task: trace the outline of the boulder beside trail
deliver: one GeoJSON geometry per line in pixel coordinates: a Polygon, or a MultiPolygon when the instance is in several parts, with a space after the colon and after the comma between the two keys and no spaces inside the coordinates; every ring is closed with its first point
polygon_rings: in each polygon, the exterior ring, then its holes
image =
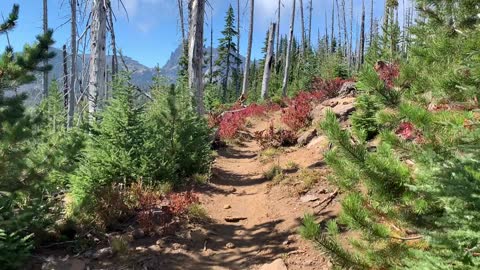
{"type": "Polygon", "coordinates": [[[338,93],[339,98],[340,97],[355,96],[357,91],[355,82],[345,82],[340,89],[338,93]]]}
{"type": "Polygon", "coordinates": [[[317,136],[317,131],[315,128],[311,128],[313,129],[310,129],[301,134],[297,140],[297,144],[300,146],[303,146],[308,144],[311,140],[317,136]]]}
{"type": "Polygon", "coordinates": [[[284,261],[281,259],[276,259],[276,260],[269,264],[265,264],[259,269],[262,270],[288,270],[286,265],[284,261]]]}

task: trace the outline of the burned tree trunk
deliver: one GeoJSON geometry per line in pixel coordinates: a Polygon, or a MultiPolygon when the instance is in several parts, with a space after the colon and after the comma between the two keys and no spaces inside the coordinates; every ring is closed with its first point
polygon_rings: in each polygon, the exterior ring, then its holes
{"type": "Polygon", "coordinates": [[[277,17],[277,29],[276,46],[275,61],[276,65],[278,64],[280,55],[280,30],[281,12],[281,0],[278,0],[277,17]]]}
{"type": "Polygon", "coordinates": [[[97,101],[99,93],[101,94],[105,91],[106,71],[106,38],[107,8],[109,1],[107,0],[93,0],[92,13],[92,22],[90,26],[91,30],[90,39],[90,61],[88,93],[88,103],[89,121],[92,123],[95,119],[95,115],[97,111],[97,101]]]}
{"type": "Polygon", "coordinates": [[[246,59],[245,66],[243,81],[242,91],[242,95],[246,95],[247,93],[248,86],[249,82],[249,75],[252,45],[253,34],[254,16],[254,0],[250,0],[250,17],[249,30],[248,43],[246,59]]]}
{"type": "Polygon", "coordinates": [[[308,41],[308,46],[311,47],[312,47],[311,43],[312,27],[312,21],[313,5],[312,0],[310,0],[309,5],[309,24],[308,41]]]}
{"type": "MultiPolygon", "coordinates": [[[[47,0],[43,0],[43,33],[46,34],[48,30],[48,7],[47,0]]],[[[48,71],[47,69],[43,71],[43,92],[44,98],[47,98],[48,94],[48,71]]],[[[43,62],[44,66],[47,67],[48,65],[48,59],[45,59],[43,62]]]]}
{"type": "Polygon", "coordinates": [[[67,128],[72,128],[73,124],[75,104],[75,92],[76,74],[77,42],[77,24],[76,26],[77,21],[76,17],[77,13],[77,0],[70,0],[71,10],[71,65],[70,80],[70,84],[68,98],[67,128]]]}
{"type": "Polygon", "coordinates": [[[203,61],[203,40],[204,22],[205,0],[191,0],[190,5],[190,24],[189,31],[188,54],[188,67],[189,89],[193,92],[195,99],[197,113],[202,116],[205,111],[203,100],[203,73],[202,69],[203,61]]]}
{"type": "Polygon", "coordinates": [[[63,90],[64,96],[63,94],[64,100],[64,107],[67,111],[68,107],[68,101],[69,91],[68,68],[67,61],[68,63],[67,56],[67,51],[66,46],[64,43],[62,50],[63,48],[63,90]]]}
{"type": "Polygon", "coordinates": [[[300,7],[301,27],[301,52],[303,56],[303,54],[306,46],[305,41],[305,26],[304,15],[303,0],[299,0],[300,7]]]}
{"type": "Polygon", "coordinates": [[[358,65],[358,69],[360,69],[360,68],[364,62],[364,57],[365,37],[365,0],[362,0],[362,7],[361,26],[360,35],[359,54],[358,65]]]}
{"type": "Polygon", "coordinates": [[[293,0],[292,16],[291,17],[290,29],[288,45],[285,65],[283,82],[282,91],[282,95],[285,97],[287,94],[287,90],[289,75],[290,62],[293,38],[294,27],[295,17],[295,10],[296,0],[293,0]]]}
{"type": "Polygon", "coordinates": [[[262,84],[261,97],[265,101],[268,97],[268,91],[269,83],[270,79],[271,69],[273,65],[273,53],[274,45],[275,33],[276,25],[275,23],[271,23],[269,34],[267,49],[267,52],[265,62],[263,78],[262,84]]]}

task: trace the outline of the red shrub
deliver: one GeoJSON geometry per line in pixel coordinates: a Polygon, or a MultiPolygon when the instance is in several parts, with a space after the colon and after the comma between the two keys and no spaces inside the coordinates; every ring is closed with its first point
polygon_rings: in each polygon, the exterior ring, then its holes
{"type": "Polygon", "coordinates": [[[374,68],[378,75],[381,80],[384,81],[386,86],[390,88],[394,88],[394,81],[398,78],[400,74],[399,65],[395,63],[387,63],[382,61],[378,61],[375,65],[374,68]]]}
{"type": "Polygon", "coordinates": [[[252,104],[244,108],[239,105],[235,105],[222,115],[218,125],[219,127],[218,134],[221,139],[230,139],[234,138],[237,134],[238,130],[242,128],[245,124],[247,118],[250,117],[263,115],[265,112],[274,110],[278,109],[278,105],[271,104],[263,105],[252,104]]]}
{"type": "Polygon", "coordinates": [[[336,96],[337,96],[338,92],[341,88],[345,82],[351,82],[352,80],[350,79],[346,80],[341,78],[337,78],[329,80],[325,80],[320,78],[315,78],[312,83],[312,89],[311,87],[312,92],[317,92],[317,99],[319,100],[325,98],[332,98],[336,96]]]}
{"type": "Polygon", "coordinates": [[[281,119],[283,123],[284,123],[290,128],[295,131],[296,131],[308,125],[310,121],[309,116],[310,112],[312,109],[311,102],[314,98],[313,93],[305,92],[301,92],[296,98],[291,100],[289,107],[282,110],[282,115],[281,119]]]}
{"type": "Polygon", "coordinates": [[[188,191],[188,192],[177,193],[173,193],[168,196],[168,203],[169,201],[168,207],[171,213],[178,216],[184,214],[190,205],[199,202],[199,199],[197,195],[193,192],[188,191]]]}
{"type": "Polygon", "coordinates": [[[159,192],[144,186],[143,186],[141,182],[132,184],[129,194],[131,199],[134,203],[134,207],[137,211],[137,221],[140,227],[146,232],[153,232],[159,227],[163,228],[169,225],[172,221],[173,217],[183,215],[191,204],[199,202],[198,196],[192,192],[173,193],[166,196],[163,195],[159,192]]]}
{"type": "Polygon", "coordinates": [[[414,132],[415,134],[415,129],[412,123],[408,122],[402,122],[399,126],[397,130],[396,129],[396,134],[400,136],[402,138],[406,140],[410,140],[414,138],[415,137],[414,132]]]}

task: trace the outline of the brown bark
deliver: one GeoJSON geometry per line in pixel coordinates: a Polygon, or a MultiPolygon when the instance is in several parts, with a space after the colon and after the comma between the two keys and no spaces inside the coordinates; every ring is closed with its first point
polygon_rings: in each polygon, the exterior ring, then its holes
{"type": "Polygon", "coordinates": [[[77,20],[77,0],[70,0],[71,14],[71,60],[70,83],[68,101],[67,126],[69,128],[73,127],[73,123],[75,104],[75,91],[76,75],[77,42],[77,24],[76,26],[77,20]]]}

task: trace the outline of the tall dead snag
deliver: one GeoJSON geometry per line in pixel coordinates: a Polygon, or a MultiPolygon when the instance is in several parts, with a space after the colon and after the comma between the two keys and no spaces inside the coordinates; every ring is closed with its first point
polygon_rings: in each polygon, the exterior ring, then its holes
{"type": "Polygon", "coordinates": [[[287,94],[287,89],[289,76],[289,72],[291,57],[292,46],[293,38],[294,27],[295,17],[295,12],[296,0],[293,0],[292,14],[291,19],[289,36],[287,52],[285,65],[283,82],[282,91],[282,95],[285,97],[287,94]]]}
{"type": "MultiPolygon", "coordinates": [[[[47,0],[43,0],[43,32],[45,35],[48,31],[48,9],[47,0]]],[[[45,99],[48,95],[48,70],[44,70],[43,73],[43,93],[45,99]]],[[[44,66],[47,67],[48,65],[48,59],[45,59],[43,62],[44,66]]]]}
{"type": "Polygon", "coordinates": [[[266,100],[268,97],[268,90],[271,72],[271,69],[273,65],[273,54],[275,35],[276,24],[275,23],[271,23],[268,40],[267,51],[265,62],[263,78],[262,84],[261,95],[262,100],[266,100]]]}
{"type": "Polygon", "coordinates": [[[186,42],[185,26],[184,15],[184,11],[183,0],[177,0],[179,12],[179,19],[181,32],[182,38],[182,44],[186,44],[187,40],[186,42]]]}
{"type": "Polygon", "coordinates": [[[240,93],[240,87],[241,89],[240,80],[241,69],[240,50],[241,35],[240,28],[240,21],[241,23],[240,14],[240,0],[237,0],[237,54],[238,58],[236,60],[236,73],[238,77],[235,81],[236,81],[235,89],[236,91],[236,96],[238,97],[240,93]]]}
{"type": "Polygon", "coordinates": [[[109,15],[109,24],[111,41],[112,51],[112,64],[111,62],[112,68],[112,79],[118,72],[118,60],[116,44],[116,38],[115,34],[113,16],[113,12],[111,6],[108,7],[109,15]]]}
{"type": "Polygon", "coordinates": [[[242,91],[242,95],[246,95],[249,82],[249,75],[252,45],[253,34],[254,16],[254,0],[250,0],[250,15],[249,30],[248,43],[246,59],[244,71],[244,73],[242,91]]]}
{"type": "Polygon", "coordinates": [[[195,98],[197,114],[203,115],[205,111],[203,100],[203,73],[202,69],[203,61],[203,40],[204,22],[205,0],[189,0],[191,1],[189,6],[190,10],[189,43],[188,41],[188,76],[189,88],[193,93],[195,98]]]}
{"type": "Polygon", "coordinates": [[[281,12],[281,0],[278,0],[277,17],[277,28],[276,47],[275,60],[276,66],[279,62],[280,56],[280,30],[281,12]]]}
{"type": "Polygon", "coordinates": [[[360,69],[360,68],[364,62],[364,57],[365,37],[365,0],[362,0],[362,7],[361,24],[360,35],[359,54],[358,65],[358,69],[360,69]]]}
{"type": "Polygon", "coordinates": [[[211,7],[210,20],[211,18],[210,25],[210,53],[209,58],[210,70],[209,83],[212,84],[213,84],[213,7],[211,7]]]}
{"type": "Polygon", "coordinates": [[[331,25],[331,53],[335,52],[335,48],[336,46],[335,41],[336,43],[335,36],[335,4],[335,0],[332,0],[332,8],[331,25]]]}
{"type": "Polygon", "coordinates": [[[76,75],[77,45],[77,0],[70,0],[71,14],[71,63],[70,80],[70,84],[68,98],[67,128],[73,127],[74,112],[75,106],[75,91],[76,75]]]}
{"type": "Polygon", "coordinates": [[[92,123],[95,119],[95,115],[97,111],[97,103],[98,95],[104,93],[106,84],[106,54],[107,8],[109,4],[110,0],[93,0],[92,13],[92,21],[90,27],[90,54],[89,74],[88,97],[88,101],[89,121],[92,123]]]}
{"type": "Polygon", "coordinates": [[[313,9],[312,0],[310,0],[309,5],[309,24],[308,41],[308,46],[311,47],[312,47],[311,43],[312,27],[312,17],[313,9]]]}
{"type": "Polygon", "coordinates": [[[346,14],[346,7],[345,0],[342,0],[341,4],[342,6],[343,24],[344,44],[344,53],[345,57],[349,57],[347,56],[348,50],[348,36],[347,31],[346,14]]]}
{"type": "Polygon", "coordinates": [[[64,96],[63,94],[64,100],[64,105],[65,109],[68,109],[68,98],[69,92],[68,67],[67,62],[68,64],[67,55],[67,49],[65,44],[64,43],[62,50],[63,48],[63,90],[64,96]]]}
{"type": "Polygon", "coordinates": [[[302,56],[305,50],[306,45],[305,40],[305,24],[304,15],[303,0],[299,0],[300,7],[301,27],[301,50],[302,56]]]}

